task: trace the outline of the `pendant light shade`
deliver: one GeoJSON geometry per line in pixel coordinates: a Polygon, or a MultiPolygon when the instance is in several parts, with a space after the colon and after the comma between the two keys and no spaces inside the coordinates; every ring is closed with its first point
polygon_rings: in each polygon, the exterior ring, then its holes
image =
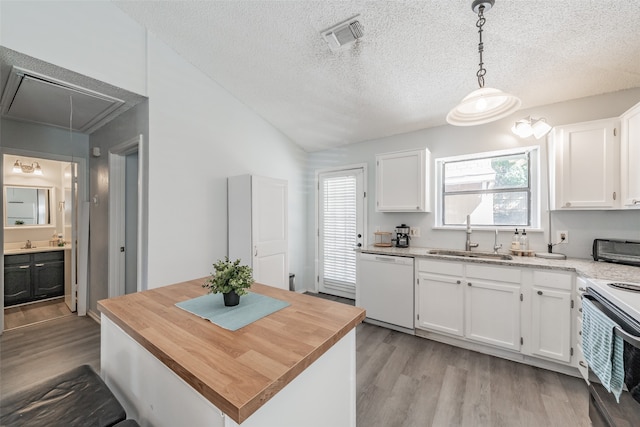
{"type": "Polygon", "coordinates": [[[446,118],[448,123],[457,126],[472,126],[491,122],[507,116],[519,108],[521,104],[520,99],[512,95],[493,88],[487,88],[483,87],[475,90],[468,95],[454,108],[449,112],[446,118]]]}
{"type": "Polygon", "coordinates": [[[460,103],[448,113],[446,119],[448,123],[457,126],[470,126],[484,124],[500,119],[509,115],[520,107],[521,103],[520,99],[512,95],[493,88],[484,88],[484,77],[486,73],[482,56],[484,47],[482,39],[483,26],[485,22],[484,12],[492,8],[496,0],[474,0],[472,4],[472,10],[478,14],[478,20],[476,24],[479,35],[478,51],[480,60],[479,65],[480,67],[476,74],[478,82],[480,88],[475,90],[462,99],[460,103]]]}

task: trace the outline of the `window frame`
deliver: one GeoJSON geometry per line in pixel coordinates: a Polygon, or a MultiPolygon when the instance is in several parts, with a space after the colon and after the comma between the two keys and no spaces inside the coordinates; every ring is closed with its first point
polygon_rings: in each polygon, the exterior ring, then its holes
{"type": "MultiPolygon", "coordinates": [[[[541,230],[540,175],[541,177],[540,146],[527,146],[504,150],[472,153],[456,156],[437,158],[435,161],[435,185],[436,189],[435,202],[436,206],[434,220],[434,229],[460,229],[467,226],[463,224],[457,225],[444,225],[444,195],[452,193],[445,193],[444,172],[446,163],[501,157],[520,154],[529,154],[529,203],[528,201],[530,223],[528,226],[500,225],[483,225],[471,224],[475,229],[507,229],[511,230],[515,227],[520,228],[524,227],[528,230],[541,230]]],[[[497,191],[479,190],[478,192],[470,191],[469,194],[475,194],[494,193],[497,191]]]]}

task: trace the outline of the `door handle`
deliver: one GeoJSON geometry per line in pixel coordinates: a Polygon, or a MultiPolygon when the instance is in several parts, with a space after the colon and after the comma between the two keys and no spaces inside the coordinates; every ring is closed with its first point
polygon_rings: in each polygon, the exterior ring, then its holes
{"type": "Polygon", "coordinates": [[[22,265],[24,266],[19,266],[20,269],[27,269],[31,266],[27,265],[22,265]]]}
{"type": "Polygon", "coordinates": [[[254,248],[254,256],[258,256],[258,250],[256,245],[254,248]]]}
{"type": "Polygon", "coordinates": [[[44,263],[39,263],[34,265],[37,267],[41,267],[44,266],[44,263]]]}
{"type": "Polygon", "coordinates": [[[357,247],[362,247],[362,245],[363,244],[359,243],[358,242],[357,247]]]}

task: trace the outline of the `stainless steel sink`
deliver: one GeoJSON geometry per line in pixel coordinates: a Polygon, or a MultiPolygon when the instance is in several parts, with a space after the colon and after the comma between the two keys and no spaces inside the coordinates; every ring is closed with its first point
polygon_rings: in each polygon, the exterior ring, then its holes
{"type": "Polygon", "coordinates": [[[461,257],[468,258],[474,258],[496,260],[512,260],[513,258],[511,255],[498,253],[484,252],[479,252],[456,250],[437,249],[433,250],[430,250],[426,253],[434,255],[440,255],[461,257]]]}

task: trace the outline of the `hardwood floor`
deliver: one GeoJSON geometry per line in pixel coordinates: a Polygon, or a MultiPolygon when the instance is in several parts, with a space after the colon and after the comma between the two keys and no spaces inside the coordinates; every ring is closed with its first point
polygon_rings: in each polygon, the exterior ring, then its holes
{"type": "Polygon", "coordinates": [[[366,323],[357,327],[357,425],[370,427],[415,426],[510,426],[589,426],[588,409],[588,393],[584,380],[509,361],[371,325],[366,323]]]}
{"type": "MultiPolygon", "coordinates": [[[[365,323],[357,327],[357,423],[358,427],[491,426],[551,426],[576,427],[589,426],[587,390],[583,380],[408,335],[365,323]]],[[[6,332],[0,338],[0,398],[18,389],[87,362],[98,372],[100,365],[100,326],[89,317],[70,316],[6,332]]]]}
{"type": "Polygon", "coordinates": [[[90,364],[98,373],[100,368],[100,327],[91,317],[80,317],[73,315],[4,332],[0,337],[0,398],[13,392],[82,364],[90,364]]]}
{"type": "Polygon", "coordinates": [[[73,314],[66,305],[63,298],[57,298],[57,299],[12,307],[5,308],[4,311],[5,330],[8,330],[58,318],[71,315],[73,314]]]}

